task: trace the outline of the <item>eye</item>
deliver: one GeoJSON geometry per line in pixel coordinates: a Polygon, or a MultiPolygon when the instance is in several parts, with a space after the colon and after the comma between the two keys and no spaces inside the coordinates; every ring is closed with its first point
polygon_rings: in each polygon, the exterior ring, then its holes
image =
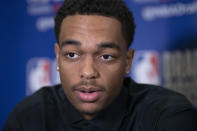
{"type": "Polygon", "coordinates": [[[114,59],[114,57],[110,55],[104,54],[106,55],[102,55],[101,58],[103,61],[110,61],[114,59]]]}
{"type": "Polygon", "coordinates": [[[68,52],[70,53],[66,53],[66,57],[70,59],[76,59],[80,57],[79,55],[73,52],[68,52]]]}

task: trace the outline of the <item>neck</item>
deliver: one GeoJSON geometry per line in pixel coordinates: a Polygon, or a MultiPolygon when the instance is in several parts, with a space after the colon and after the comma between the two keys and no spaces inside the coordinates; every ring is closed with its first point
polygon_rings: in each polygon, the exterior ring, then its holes
{"type": "Polygon", "coordinates": [[[97,115],[98,114],[81,114],[84,119],[86,120],[90,120],[94,119],[97,115]]]}

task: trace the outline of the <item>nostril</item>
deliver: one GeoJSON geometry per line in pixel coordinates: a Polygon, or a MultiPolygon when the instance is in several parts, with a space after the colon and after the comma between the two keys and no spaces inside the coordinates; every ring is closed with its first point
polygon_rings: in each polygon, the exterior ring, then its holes
{"type": "Polygon", "coordinates": [[[97,71],[89,72],[84,72],[82,71],[80,75],[81,78],[90,79],[95,79],[99,76],[97,71]]]}

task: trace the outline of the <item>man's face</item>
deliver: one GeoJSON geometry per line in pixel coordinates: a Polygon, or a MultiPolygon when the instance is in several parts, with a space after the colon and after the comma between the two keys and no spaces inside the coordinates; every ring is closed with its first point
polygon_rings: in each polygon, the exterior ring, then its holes
{"type": "Polygon", "coordinates": [[[131,63],[133,56],[133,50],[127,51],[126,44],[125,40],[122,34],[122,30],[120,22],[114,18],[95,15],[73,15],[65,18],[62,23],[59,38],[59,46],[57,43],[55,47],[57,62],[57,66],[59,66],[59,70],[62,87],[68,99],[71,103],[81,114],[85,119],[90,119],[94,118],[97,114],[107,106],[116,98],[120,91],[122,87],[123,78],[125,74],[129,72],[131,63]]]}

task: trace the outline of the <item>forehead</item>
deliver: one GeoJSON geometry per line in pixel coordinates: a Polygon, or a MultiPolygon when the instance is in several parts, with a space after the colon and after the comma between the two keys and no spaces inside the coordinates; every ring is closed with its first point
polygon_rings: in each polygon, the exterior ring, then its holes
{"type": "Polygon", "coordinates": [[[59,37],[60,43],[66,39],[79,39],[81,41],[80,39],[84,40],[90,40],[92,41],[97,40],[95,41],[104,40],[111,41],[119,43],[125,43],[125,41],[122,34],[122,27],[120,21],[117,20],[117,19],[110,17],[101,16],[97,15],[75,15],[71,16],[67,16],[62,22],[60,33],[59,37]]]}

